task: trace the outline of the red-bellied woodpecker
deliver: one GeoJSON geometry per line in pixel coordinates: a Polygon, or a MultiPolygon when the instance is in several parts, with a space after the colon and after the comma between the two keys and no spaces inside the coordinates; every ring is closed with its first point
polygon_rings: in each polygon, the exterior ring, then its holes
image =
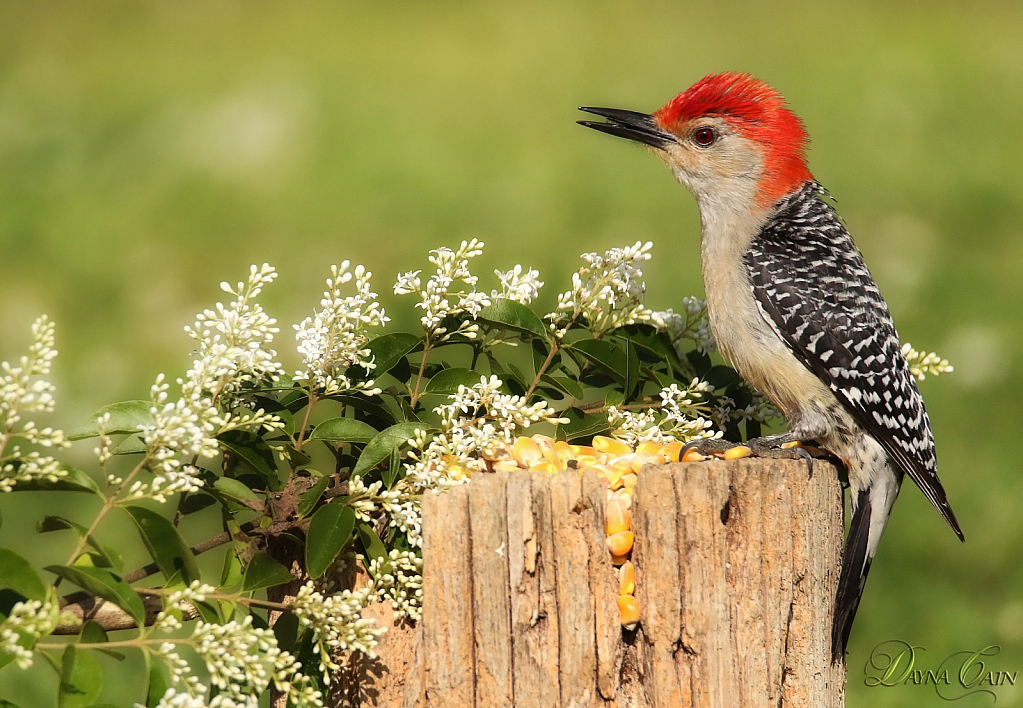
{"type": "Polygon", "coordinates": [[[788,442],[814,440],[841,460],[848,472],[853,516],[845,547],[832,631],[832,658],[841,662],[868,570],[905,474],[909,475],[960,537],[964,538],[938,477],[932,431],[919,390],[907,364],[887,306],[851,238],[806,164],[807,135],[802,123],[773,88],[745,74],[725,73],[705,77],[652,115],[615,109],[581,108],[609,122],[579,121],[583,125],[647,145],[696,196],[702,223],[702,263],[711,329],[722,354],[748,381],[771,398],[786,417],[790,432],[755,440],[754,450],[769,450],[788,442]]]}

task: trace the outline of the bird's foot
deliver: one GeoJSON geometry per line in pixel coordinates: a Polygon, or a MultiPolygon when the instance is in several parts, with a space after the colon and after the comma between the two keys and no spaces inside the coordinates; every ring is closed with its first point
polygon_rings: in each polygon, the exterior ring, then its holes
{"type": "Polygon", "coordinates": [[[801,459],[807,462],[808,478],[812,478],[814,457],[827,457],[827,453],[815,447],[804,447],[801,441],[786,433],[778,435],[756,438],[739,444],[720,439],[698,439],[685,444],[680,452],[680,460],[684,462],[701,461],[712,457],[722,459],[739,459],[752,456],[773,459],[801,459]]]}

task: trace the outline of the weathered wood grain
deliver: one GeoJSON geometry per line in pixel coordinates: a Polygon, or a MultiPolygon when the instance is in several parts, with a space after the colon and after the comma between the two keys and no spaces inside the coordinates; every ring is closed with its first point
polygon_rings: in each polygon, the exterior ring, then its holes
{"type": "Polygon", "coordinates": [[[472,623],[474,638],[476,703],[480,705],[514,705],[512,685],[512,642],[511,637],[507,513],[505,486],[507,475],[482,475],[468,485],[472,556],[472,623]]]}
{"type": "Polygon", "coordinates": [[[424,611],[418,642],[395,642],[416,657],[388,657],[382,643],[381,663],[397,662],[409,672],[404,706],[560,708],[625,708],[775,706],[786,708],[842,708],[845,667],[830,665],[830,622],[841,554],[842,496],[833,466],[818,461],[812,479],[801,461],[749,459],[645,467],[640,473],[633,504],[634,552],[642,624],[635,632],[622,633],[616,612],[617,580],[603,541],[605,488],[595,475],[566,472],[549,477],[523,471],[481,476],[465,486],[424,498],[424,611]]]}
{"type": "Polygon", "coordinates": [[[422,502],[424,518],[431,519],[423,528],[424,577],[423,600],[423,669],[425,705],[452,708],[475,705],[475,666],[472,580],[473,576],[468,486],[459,486],[442,494],[426,493],[422,502]]]}

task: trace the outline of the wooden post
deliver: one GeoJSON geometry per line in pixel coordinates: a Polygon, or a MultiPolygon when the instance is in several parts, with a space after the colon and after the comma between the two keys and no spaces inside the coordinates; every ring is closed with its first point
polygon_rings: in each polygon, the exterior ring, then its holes
{"type": "Polygon", "coordinates": [[[605,488],[596,475],[565,472],[549,477],[524,471],[482,476],[465,486],[424,499],[424,613],[419,628],[395,627],[382,644],[371,683],[373,687],[358,704],[410,708],[518,708],[775,707],[840,708],[843,704],[845,670],[830,664],[830,624],[843,538],[841,490],[833,467],[818,460],[811,480],[802,461],[748,459],[650,466],[641,471],[633,502],[634,560],[642,618],[638,630],[623,633],[618,620],[617,583],[603,540],[605,488]]]}

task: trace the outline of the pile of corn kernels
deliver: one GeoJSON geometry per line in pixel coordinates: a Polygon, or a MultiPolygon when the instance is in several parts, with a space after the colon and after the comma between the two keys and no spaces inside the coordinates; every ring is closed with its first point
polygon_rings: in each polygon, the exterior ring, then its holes
{"type": "MultiPolygon", "coordinates": [[[[511,446],[498,448],[488,458],[488,467],[493,471],[529,470],[533,472],[552,474],[569,469],[576,469],[582,474],[586,469],[594,470],[607,486],[606,519],[606,543],[618,576],[619,588],[618,604],[622,627],[634,630],[640,619],[640,605],[635,596],[635,571],[631,559],[634,537],[631,521],[632,494],[638,480],[638,473],[646,464],[659,464],[678,461],[683,447],[681,442],[661,443],[650,441],[641,442],[634,449],[620,440],[602,436],[594,436],[591,446],[574,445],[541,435],[517,438],[511,446]]],[[[730,459],[750,455],[749,448],[738,446],[727,451],[723,456],[730,459]]],[[[687,462],[707,459],[694,450],[688,450],[681,460],[687,462]]]]}

